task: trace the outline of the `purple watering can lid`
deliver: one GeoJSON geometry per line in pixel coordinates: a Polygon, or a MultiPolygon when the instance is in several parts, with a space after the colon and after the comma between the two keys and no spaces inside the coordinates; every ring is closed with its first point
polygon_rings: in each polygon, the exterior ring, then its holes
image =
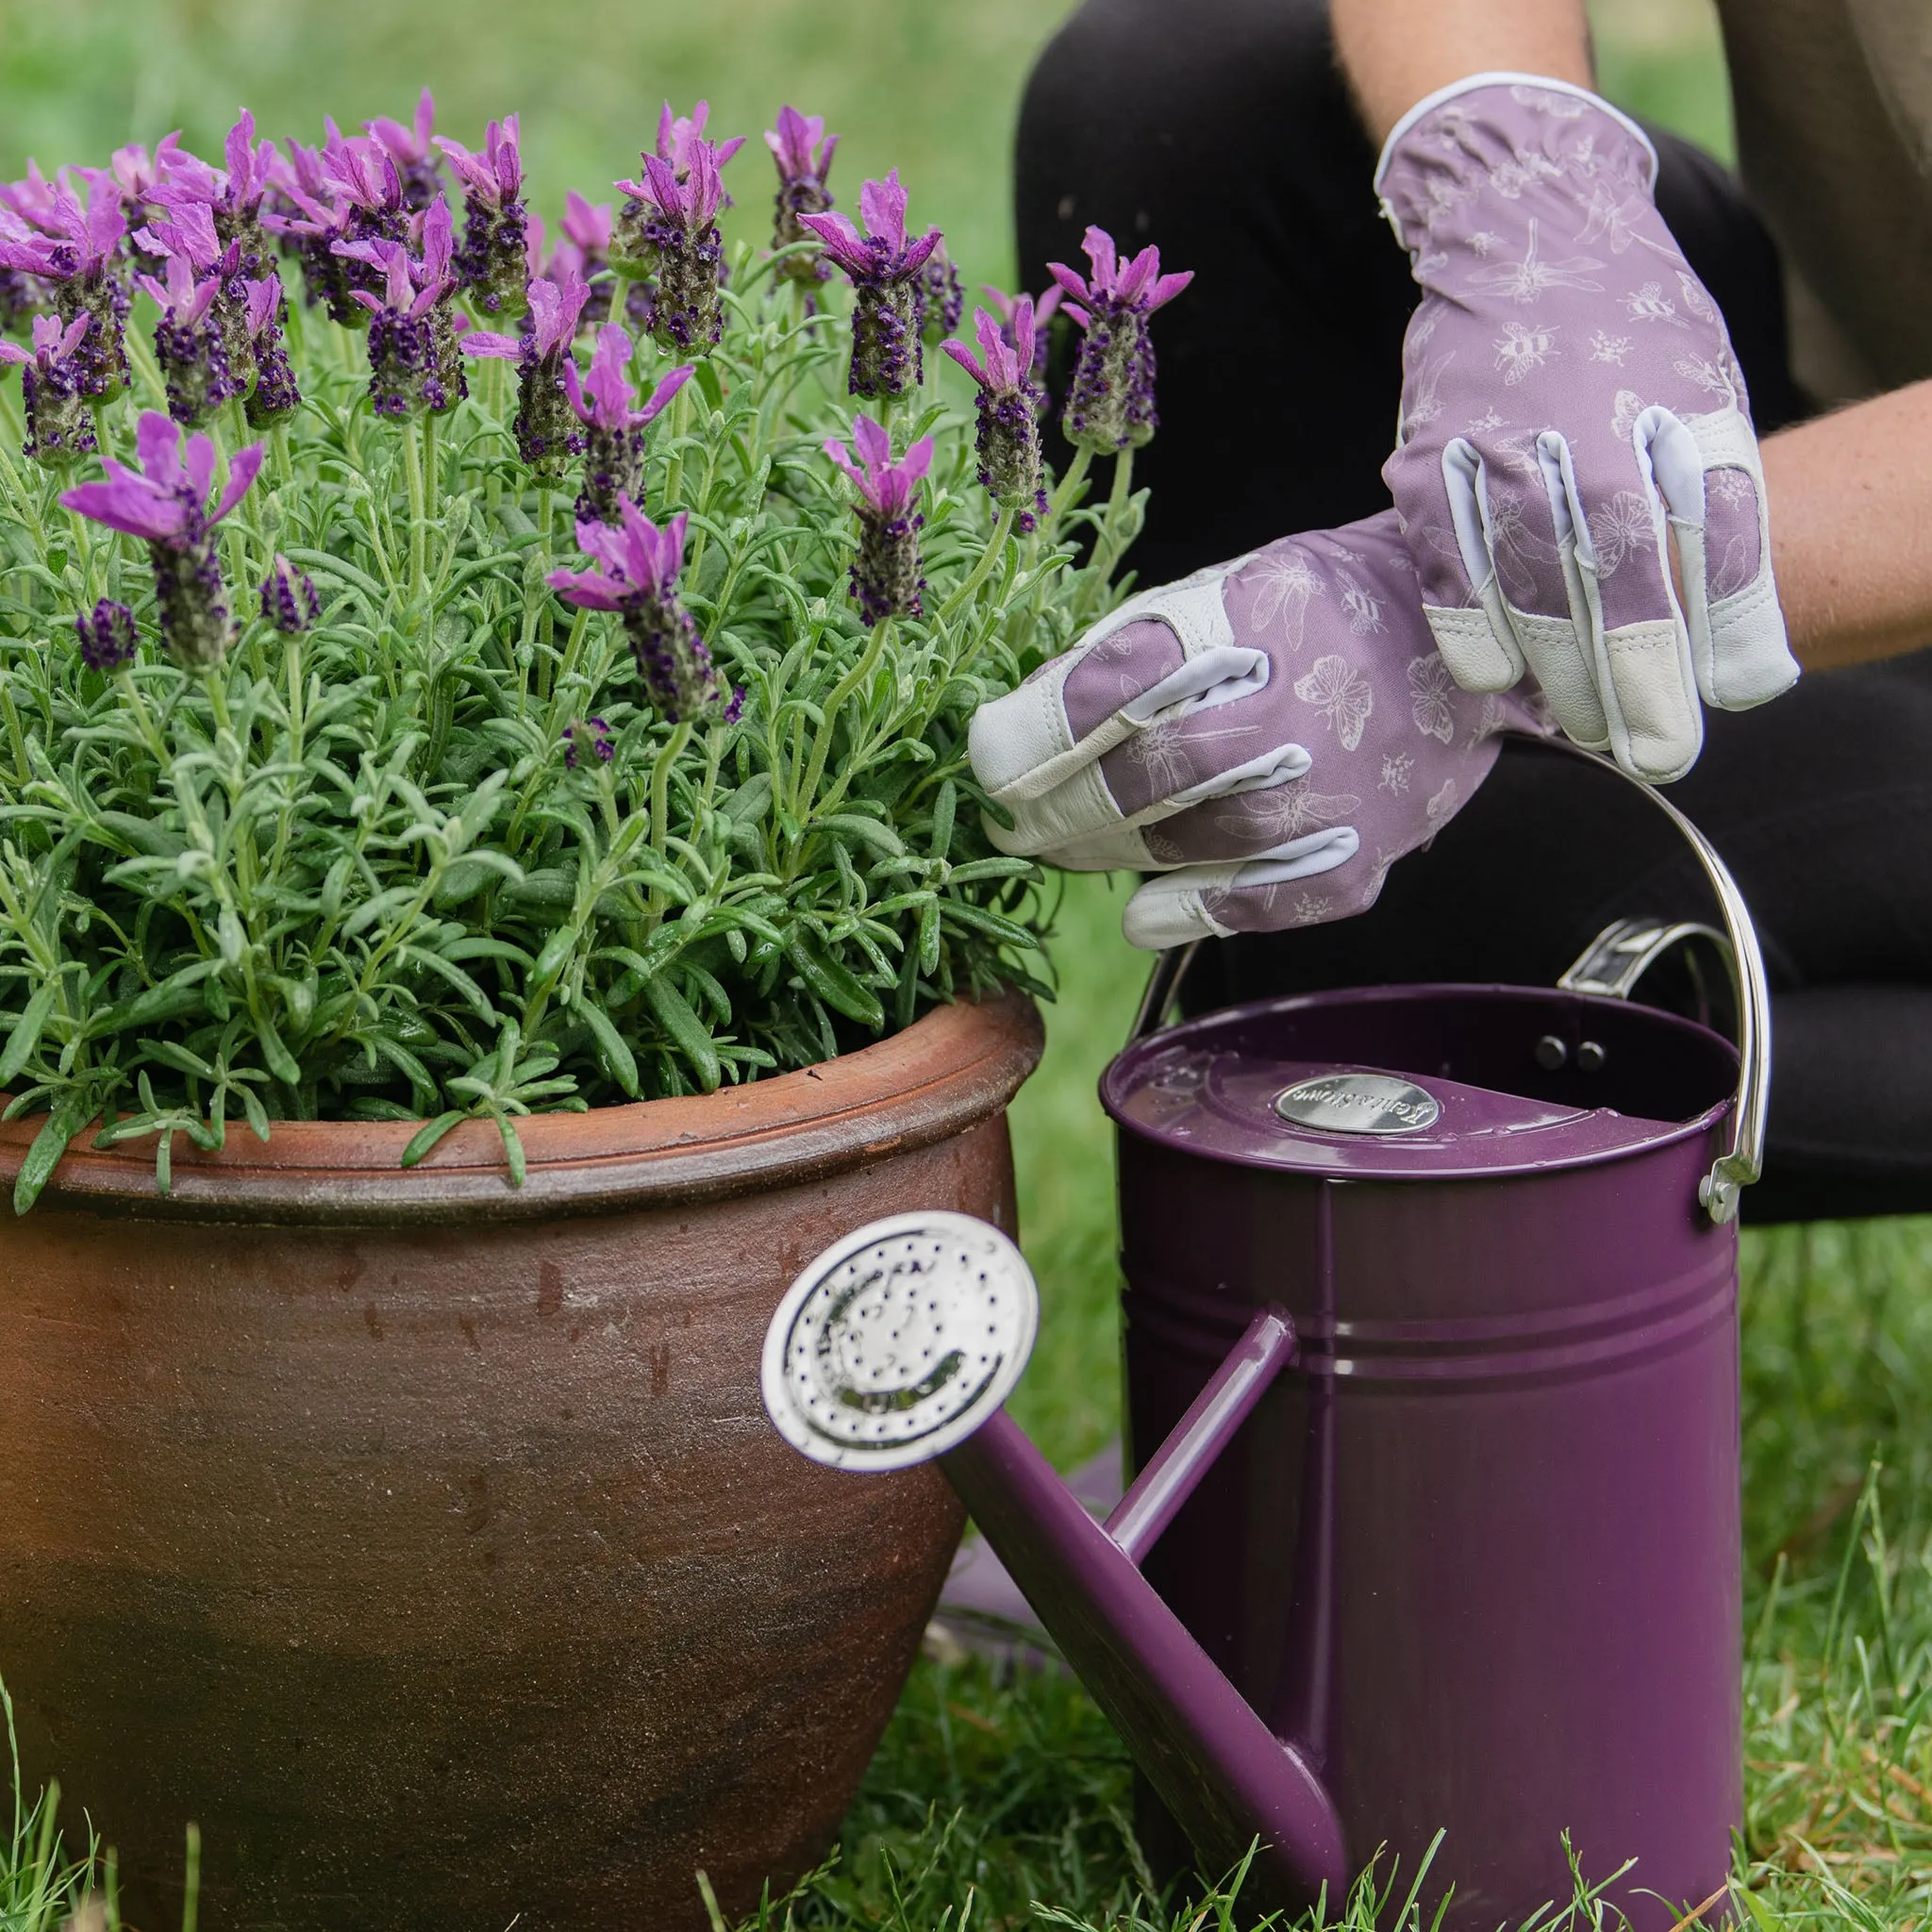
{"type": "Polygon", "coordinates": [[[1624,1157],[1706,1131],[1730,1112],[1725,1145],[1699,1184],[1698,1202],[1715,1224],[1735,1220],[1741,1191],[1761,1174],[1771,1061],[1769,985],[1750,914],[1726,865],[1703,833],[1659,791],[1623,774],[1611,760],[1557,738],[1537,741],[1634,786],[1674,827],[1695,856],[1719,908],[1737,1009],[1738,1048],[1700,1026],[1624,999],[1657,948],[1707,928],[1623,921],[1604,931],[1553,990],[1504,987],[1366,988],[1256,1004],[1153,1034],[1196,947],[1174,949],[1158,962],[1129,1046],[1102,1076],[1102,1102],[1122,1130],[1227,1162],[1350,1177],[1441,1178],[1530,1173],[1624,1157]]]}
{"type": "Polygon", "coordinates": [[[1656,1009],[1554,989],[1441,986],[1368,988],[1261,1002],[1215,1013],[1143,1040],[1117,1058],[1101,1081],[1101,1100],[1121,1129],[1204,1158],[1342,1178],[1460,1178],[1529,1173],[1604,1161],[1706,1132],[1731,1108],[1738,1076],[1737,1051],[1707,1028],[1656,1009]]]}

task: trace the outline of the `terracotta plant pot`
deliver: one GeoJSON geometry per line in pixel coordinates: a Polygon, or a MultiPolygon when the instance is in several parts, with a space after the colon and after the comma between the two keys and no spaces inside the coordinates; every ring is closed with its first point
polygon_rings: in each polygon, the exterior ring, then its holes
{"type": "MultiPolygon", "coordinates": [[[[1041,1048],[1032,1006],[1011,996],[936,1011],[898,1037],[820,1067],[711,1095],[527,1121],[528,1184],[509,1189],[493,1127],[458,1128],[413,1173],[396,1166],[408,1126],[283,1123],[266,1148],[233,1125],[222,1156],[175,1158],[172,1198],[156,1195],[150,1146],[69,1154],[37,1208],[8,1227],[0,1276],[0,1667],[17,1701],[27,1789],[58,1775],[64,1815],[119,1846],[128,1919],[150,1929],[177,1922],[184,1824],[202,1827],[205,1929],[577,1931],[703,1926],[698,1867],[730,1913],[804,1871],[830,1843],[913,1658],[961,1525],[954,1492],[933,1467],[862,1481],[814,1467],[769,1429],[757,1386],[762,1331],[789,1279],[816,1250],[868,1218],[921,1206],[955,1207],[1013,1227],[1012,1166],[1003,1110],[1041,1048]]],[[[33,1125],[0,1126],[0,1178],[9,1186],[33,1125]]]]}

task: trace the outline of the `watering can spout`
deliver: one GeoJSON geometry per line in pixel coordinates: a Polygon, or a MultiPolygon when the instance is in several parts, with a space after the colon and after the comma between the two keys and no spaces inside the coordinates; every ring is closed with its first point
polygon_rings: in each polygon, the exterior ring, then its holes
{"type": "Polygon", "coordinates": [[[894,1217],[856,1231],[808,1267],[782,1302],[766,1336],[762,1392],[774,1423],[796,1449],[835,1468],[874,1472],[937,1458],[973,1517],[1211,1874],[1227,1870],[1257,1846],[1249,1877],[1260,1903],[1297,1910],[1343,1890],[1350,1874],[1336,1805],[1295,1743],[1274,1735],[1140,1572],[1139,1561],[1296,1348],[1286,1313],[1262,1311],[1104,1526],[1092,1519],[1003,1407],[1032,1348],[1038,1294],[1019,1250],[994,1228],[964,1215],[936,1212],[894,1217]]]}

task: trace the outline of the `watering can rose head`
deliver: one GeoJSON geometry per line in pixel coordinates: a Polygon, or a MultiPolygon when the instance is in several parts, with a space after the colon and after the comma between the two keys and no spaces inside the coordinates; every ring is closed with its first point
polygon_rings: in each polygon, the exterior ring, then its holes
{"type": "Polygon", "coordinates": [[[163,1187],[178,1141],[214,1149],[237,1117],[266,1137],[280,1117],[415,1121],[405,1166],[466,1118],[491,1123],[517,1183],[527,1112],[697,1091],[819,1060],[1001,983],[1045,991],[1025,963],[1043,918],[1036,869],[996,848],[975,812],[965,744],[972,713],[1103,616],[1140,512],[1124,466],[1153,421],[1145,318],[1184,281],[1103,252],[1082,306],[997,296],[959,341],[964,285],[936,229],[915,230],[897,173],[860,185],[855,221],[832,204],[833,132],[789,105],[764,137],[778,175],[772,248],[724,244],[725,174],[743,142],[669,105],[618,205],[570,192],[546,234],[513,114],[458,140],[424,92],[412,116],[272,143],[243,112],[212,162],[170,137],[87,167],[0,184],[0,434],[26,461],[0,453],[0,706],[31,743],[0,765],[0,1090],[43,1123],[14,1195],[26,1208],[74,1139],[152,1140],[163,1187]],[[1111,497],[1086,502],[1093,438],[1057,480],[1041,451],[1045,332],[1058,308],[1092,335],[1097,315],[1135,337],[1133,428],[1111,497]],[[1093,538],[1078,570],[1064,520],[1077,513],[1093,538]]]}

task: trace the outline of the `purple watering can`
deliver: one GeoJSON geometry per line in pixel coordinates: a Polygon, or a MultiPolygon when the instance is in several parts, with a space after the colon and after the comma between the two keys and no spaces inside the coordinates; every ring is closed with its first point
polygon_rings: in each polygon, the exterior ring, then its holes
{"type": "Polygon", "coordinates": [[[1017,1249],[993,1228],[953,1213],[908,1214],[858,1230],[810,1265],[780,1304],[765,1342],[763,1397],[780,1432],[808,1457],[854,1472],[939,1458],[981,1531],[1128,1746],[1152,1790],[1209,1874],[1228,1869],[1258,1840],[1250,1903],[1302,1908],[1385,1847],[1413,1872],[1440,1829],[1449,1932],[1519,1923],[1571,1890],[1564,1833],[1591,1876],[1636,1861],[1608,1897],[1640,1925],[1664,1926],[1724,1890],[1741,1798],[1736,1208],[1760,1162],[1770,1048],[1765,973],[1745,908],[1718,854],[1675,808],[1651,791],[1703,862],[1727,930],[1626,921],[1607,930],[1557,987],[1388,986],[1257,1002],[1155,1033],[1185,961],[1162,959],[1131,1043],[1100,1086],[1119,1133],[1124,1347],[1136,1481],[1103,1525],[1088,1513],[1004,1410],[1035,1337],[1037,1291],[1017,1249]],[[1661,952],[1701,935],[1729,956],[1740,1042],[1624,996],[1661,952]]]}

